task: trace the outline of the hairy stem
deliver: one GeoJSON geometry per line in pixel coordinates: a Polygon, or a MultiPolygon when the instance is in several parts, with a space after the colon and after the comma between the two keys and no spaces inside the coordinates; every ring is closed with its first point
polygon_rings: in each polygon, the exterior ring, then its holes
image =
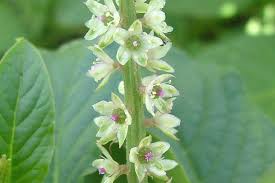
{"type": "MultiPolygon", "coordinates": [[[[126,144],[127,164],[131,171],[127,174],[128,183],[138,183],[137,177],[135,173],[134,165],[129,162],[129,157],[130,149],[134,147],[138,146],[141,139],[145,137],[146,133],[144,126],[144,118],[143,99],[141,93],[139,92],[139,88],[141,85],[141,77],[138,65],[134,61],[130,60],[123,68],[123,75],[125,90],[125,97],[126,105],[132,117],[132,123],[129,127],[126,144]]],[[[136,16],[135,5],[134,0],[120,0],[120,12],[122,20],[121,22],[123,28],[128,29],[132,23],[136,20],[136,16]]],[[[143,183],[147,182],[147,177],[146,179],[143,183]]]]}

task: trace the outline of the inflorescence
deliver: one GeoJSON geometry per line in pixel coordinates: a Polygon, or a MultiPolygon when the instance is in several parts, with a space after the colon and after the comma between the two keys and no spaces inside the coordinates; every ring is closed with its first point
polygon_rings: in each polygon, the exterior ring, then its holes
{"type": "MultiPolygon", "coordinates": [[[[113,73],[120,70],[127,62],[133,61],[139,66],[145,68],[153,73],[153,75],[147,76],[142,79],[142,84],[138,92],[142,93],[144,100],[144,104],[147,110],[152,117],[145,120],[144,127],[155,127],[161,130],[165,134],[173,139],[178,140],[176,136],[177,131],[175,128],[179,126],[181,121],[175,116],[170,114],[173,107],[173,103],[175,99],[179,94],[178,90],[171,84],[171,79],[173,78],[174,68],[165,61],[163,59],[173,45],[165,34],[170,32],[174,29],[165,23],[165,14],[162,10],[165,5],[165,0],[135,0],[136,12],[143,17],[135,21],[128,30],[123,29],[120,24],[121,20],[118,9],[118,1],[106,0],[102,4],[97,0],[89,0],[85,3],[93,14],[92,18],[85,25],[90,29],[84,38],[88,40],[98,40],[97,44],[89,48],[97,58],[88,72],[89,76],[99,83],[98,88],[103,87],[108,81],[113,73]],[[117,43],[119,47],[115,58],[112,58],[103,50],[113,42],[117,43]],[[159,71],[167,73],[158,75],[159,71]]],[[[111,156],[103,146],[109,143],[118,143],[121,148],[126,140],[129,125],[133,123],[131,115],[125,104],[116,94],[111,93],[111,101],[101,101],[93,105],[94,110],[102,115],[93,120],[99,129],[96,135],[98,138],[97,144],[103,155],[102,159],[98,159],[93,162],[93,166],[97,168],[100,175],[103,175],[103,182],[113,183],[120,175],[128,173],[126,165],[119,165],[111,156]]],[[[177,163],[173,160],[164,159],[163,155],[170,147],[169,143],[160,141],[153,143],[150,135],[141,140],[138,145],[130,150],[129,159],[135,166],[135,171],[140,183],[147,176],[155,177],[168,182],[173,180],[167,176],[166,171],[170,170],[177,166],[177,163]]],[[[124,82],[119,83],[119,91],[123,96],[124,92],[124,82]]]]}

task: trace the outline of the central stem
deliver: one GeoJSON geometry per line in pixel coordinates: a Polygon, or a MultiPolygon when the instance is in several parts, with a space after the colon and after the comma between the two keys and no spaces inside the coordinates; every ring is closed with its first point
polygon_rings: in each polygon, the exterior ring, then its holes
{"type": "MultiPolygon", "coordinates": [[[[134,164],[130,163],[129,159],[130,149],[139,145],[140,140],[144,138],[146,134],[145,128],[143,124],[144,118],[143,99],[142,95],[139,91],[139,87],[141,86],[141,77],[138,65],[131,59],[123,68],[123,75],[125,90],[125,99],[126,105],[132,117],[132,123],[129,127],[127,136],[126,149],[127,160],[127,164],[130,168],[130,171],[127,176],[128,183],[137,183],[139,182],[135,173],[134,164]]],[[[135,5],[134,0],[120,0],[120,12],[122,21],[121,22],[123,28],[128,29],[132,23],[136,20],[136,16],[135,5]]],[[[147,182],[147,177],[144,182],[147,182]]]]}

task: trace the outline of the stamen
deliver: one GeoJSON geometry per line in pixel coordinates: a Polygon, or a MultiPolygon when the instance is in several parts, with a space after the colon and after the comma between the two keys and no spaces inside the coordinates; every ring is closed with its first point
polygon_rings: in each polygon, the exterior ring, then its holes
{"type": "Polygon", "coordinates": [[[153,158],[153,153],[151,152],[149,152],[145,154],[144,157],[147,162],[151,161],[153,158]]]}
{"type": "Polygon", "coordinates": [[[98,168],[99,174],[102,175],[106,174],[106,169],[102,167],[103,168],[98,168]]]}
{"type": "Polygon", "coordinates": [[[119,120],[119,116],[115,114],[114,113],[111,117],[112,120],[116,122],[119,120]]]}
{"type": "Polygon", "coordinates": [[[134,41],[133,44],[134,47],[140,46],[139,45],[138,41],[134,41]]]}
{"type": "Polygon", "coordinates": [[[160,89],[162,90],[159,90],[157,94],[159,97],[163,97],[165,93],[164,90],[160,89]]]}

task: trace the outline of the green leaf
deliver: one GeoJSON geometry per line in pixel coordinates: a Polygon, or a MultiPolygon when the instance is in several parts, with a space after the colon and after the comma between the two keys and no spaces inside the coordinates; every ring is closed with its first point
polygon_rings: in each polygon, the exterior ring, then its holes
{"type": "Polygon", "coordinates": [[[51,171],[47,179],[47,182],[52,183],[72,183],[79,182],[83,179],[82,175],[87,168],[91,165],[92,161],[99,158],[98,150],[95,144],[96,140],[95,136],[97,129],[92,119],[99,115],[93,110],[92,105],[101,100],[110,98],[110,91],[105,89],[95,93],[96,84],[86,74],[91,65],[92,62],[95,58],[87,48],[89,46],[83,42],[75,42],[61,48],[55,52],[44,52],[43,56],[50,74],[54,92],[56,104],[56,137],[55,152],[53,162],[51,166],[51,171]]]}
{"type": "Polygon", "coordinates": [[[18,18],[12,8],[9,4],[3,1],[0,1],[0,21],[2,25],[1,24],[0,33],[0,54],[5,51],[5,49],[9,48],[13,44],[16,37],[25,35],[25,31],[23,27],[21,22],[18,19],[18,18]],[[8,18],[8,22],[7,20],[8,18]]]}
{"type": "Polygon", "coordinates": [[[238,34],[226,37],[222,39],[218,42],[210,46],[198,53],[194,58],[200,62],[215,63],[222,66],[229,67],[233,67],[239,71],[246,88],[246,92],[251,100],[252,101],[263,109],[265,113],[275,119],[275,112],[274,114],[275,106],[275,84],[274,80],[275,56],[274,52],[275,42],[275,36],[259,36],[253,37],[243,34],[238,34]]]}
{"type": "Polygon", "coordinates": [[[47,174],[53,151],[53,137],[54,115],[54,104],[52,92],[47,71],[42,59],[37,49],[21,38],[5,55],[2,59],[0,65],[0,148],[0,154],[5,154],[10,161],[8,178],[7,176],[5,183],[13,182],[14,183],[31,182],[38,183],[42,182],[47,174]]]}
{"type": "MultiPolygon", "coordinates": [[[[259,177],[272,166],[275,161],[275,144],[272,142],[275,137],[275,127],[271,120],[258,110],[254,108],[245,96],[245,92],[241,81],[237,73],[230,71],[226,71],[214,65],[208,64],[199,64],[186,61],[184,55],[176,51],[172,51],[167,58],[173,62],[177,69],[175,85],[181,92],[184,97],[179,97],[175,104],[173,113],[183,121],[179,129],[178,137],[180,138],[180,142],[170,141],[176,157],[184,166],[192,182],[212,183],[217,182],[229,183],[234,182],[247,182],[251,183],[256,182],[259,177]],[[181,62],[176,61],[181,60],[181,62]]],[[[154,131],[155,136],[160,133],[154,131]]],[[[166,139],[162,134],[158,136],[166,139]]]]}

